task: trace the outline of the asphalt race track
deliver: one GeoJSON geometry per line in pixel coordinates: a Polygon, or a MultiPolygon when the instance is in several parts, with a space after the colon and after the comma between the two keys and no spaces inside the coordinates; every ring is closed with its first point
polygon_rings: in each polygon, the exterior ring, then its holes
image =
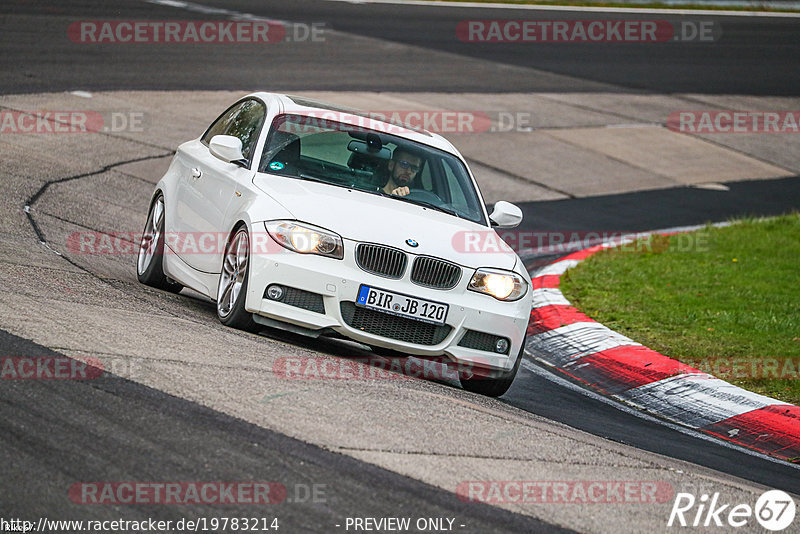
{"type": "MultiPolygon", "coordinates": [[[[700,15],[722,31],[715,43],[654,43],[537,44],[534,53],[522,44],[465,44],[454,37],[459,21],[475,19],[643,18],[639,15],[483,9],[327,1],[204,0],[197,2],[7,0],[0,8],[0,111],[75,105],[73,91],[93,93],[92,105],[146,110],[146,131],[103,136],[96,144],[89,137],[0,135],[0,207],[3,211],[0,280],[8,290],[0,300],[0,345],[3,357],[99,357],[113,363],[100,379],[83,381],[0,381],[0,518],[134,520],[237,516],[279,517],[282,532],[344,532],[347,517],[452,518],[457,532],[633,532],[666,528],[671,502],[646,505],[487,504],[461,501],[454,493],[459,482],[476,480],[660,480],[678,491],[721,492],[732,502],[750,502],[768,487],[800,495],[799,469],[618,408],[526,361],[510,391],[497,401],[469,394],[447,381],[406,380],[281,382],[272,375],[274,358],[370,356],[366,348],[335,340],[310,340],[274,331],[258,337],[225,329],[215,321],[213,304],[187,290],[177,297],[136,284],[134,256],[98,257],[65,254],[65,237],[75,231],[139,230],[153,186],[178,143],[191,137],[233,99],[250,90],[368,94],[377,101],[418,97],[485,99],[501,110],[503,94],[565,95],[589,114],[603,107],[586,99],[675,98],[701,109],[748,98],[766,108],[800,103],[800,18],[700,15]],[[67,40],[68,24],[83,20],[229,20],[243,14],[322,27],[332,36],[323,42],[285,42],[263,47],[232,45],[94,45],[67,40]],[[286,501],[273,507],[193,505],[84,505],[66,497],[75,482],[128,481],[280,481],[287,489],[286,501]]],[[[586,191],[539,180],[526,184],[515,171],[499,169],[514,187],[536,189],[536,196],[519,196],[525,216],[521,231],[580,230],[641,231],[727,220],[733,216],[770,215],[800,209],[800,183],[795,142],[784,136],[772,143],[745,136],[734,141],[703,138],[704,149],[737,151],[752,169],[766,168],[763,175],[725,180],[723,172],[707,180],[714,188],[687,183],[586,191]]],[[[479,143],[463,138],[469,163],[494,171],[497,166],[480,159],[479,143]]],[[[531,269],[556,256],[528,254],[523,258],[531,269]]],[[[592,172],[573,161],[562,162],[578,174],[592,172]]],[[[525,149],[505,142],[500,147],[517,156],[525,149]]],[[[631,117],[609,111],[610,118],[625,125],[631,117]]],[[[661,20],[687,20],[675,15],[648,15],[661,20]]]]}
{"type": "MultiPolygon", "coordinates": [[[[387,501],[393,503],[394,513],[436,517],[455,516],[467,521],[475,531],[519,532],[524,531],[555,532],[558,528],[493,507],[463,503],[445,491],[323,449],[272,432],[109,374],[77,388],[63,382],[40,382],[32,386],[18,383],[2,389],[4,450],[13,461],[4,466],[2,496],[4,518],[13,512],[17,516],[69,517],[73,507],[42,503],[42,495],[59,486],[69,487],[76,476],[92,481],[120,477],[133,467],[146,480],[264,480],[278,475],[287,488],[286,499],[294,505],[280,512],[280,520],[296,531],[325,531],[323,527],[334,528],[343,509],[353,516],[378,517],[385,514],[387,501]],[[93,425],[76,433],[75,420],[90,417],[93,425]],[[326,487],[337,487],[336,495],[323,494],[326,487]],[[328,506],[319,507],[317,498],[324,495],[328,506]],[[28,426],[31,420],[42,422],[32,429],[28,426]],[[151,458],[153,449],[160,451],[158,459],[151,458]],[[121,452],[109,457],[108,450],[121,452]]],[[[182,512],[163,506],[155,511],[132,507],[119,511],[105,509],[95,518],[140,520],[157,515],[164,520],[180,520],[182,512]]],[[[10,356],[59,357],[55,352],[0,331],[4,352],[10,356]]],[[[225,514],[250,517],[247,505],[225,506],[225,514]]],[[[190,513],[214,515],[214,511],[199,506],[190,513]]]]}
{"type": "MultiPolygon", "coordinates": [[[[800,28],[795,19],[696,16],[692,20],[717,22],[724,37],[710,46],[697,42],[658,44],[606,43],[564,45],[537,43],[535,54],[520,44],[463,43],[452,37],[460,20],[501,19],[497,10],[461,9],[306,0],[264,3],[257,0],[230,0],[212,6],[279,20],[321,25],[331,30],[416,46],[419,54],[409,53],[402,58],[370,46],[327,48],[321,53],[303,43],[283,43],[265,57],[262,49],[236,49],[236,60],[231,62],[230,45],[218,47],[150,45],[145,55],[136,47],[116,46],[101,49],[78,43],[64,43],[63,35],[56,30],[60,22],[125,17],[129,20],[180,20],[180,10],[132,0],[116,1],[112,9],[99,2],[74,3],[10,0],[3,10],[21,18],[23,25],[7,28],[0,37],[2,47],[0,91],[4,93],[83,89],[261,89],[267,84],[273,89],[479,92],[484,91],[644,91],[724,94],[797,95],[800,87],[800,62],[795,45],[800,39],[800,28]],[[462,69],[450,68],[445,76],[437,64],[417,59],[427,51],[437,51],[472,59],[462,69]],[[529,68],[527,76],[511,69],[504,77],[486,68],[487,62],[529,68]],[[403,69],[395,63],[405,58],[403,69]]],[[[535,12],[535,17],[512,11],[505,18],[567,19],[557,12],[535,12]]],[[[218,20],[220,14],[190,11],[192,20],[218,20]]],[[[605,18],[597,14],[570,13],[568,18],[605,18]]],[[[659,15],[658,20],[681,20],[659,15]]]]}

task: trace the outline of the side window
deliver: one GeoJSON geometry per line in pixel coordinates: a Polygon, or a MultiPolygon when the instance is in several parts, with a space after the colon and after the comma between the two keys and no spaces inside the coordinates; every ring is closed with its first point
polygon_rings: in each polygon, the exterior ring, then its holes
{"type": "Polygon", "coordinates": [[[211,126],[201,139],[204,144],[208,145],[211,139],[216,135],[230,135],[239,138],[242,142],[242,151],[244,156],[248,161],[252,160],[253,152],[266,116],[266,107],[260,101],[250,99],[236,104],[223,113],[211,126]]]}
{"type": "Polygon", "coordinates": [[[231,120],[238,112],[241,106],[238,103],[227,110],[215,120],[205,133],[201,139],[202,143],[208,146],[212,138],[217,135],[221,135],[225,134],[228,124],[231,120]]]}

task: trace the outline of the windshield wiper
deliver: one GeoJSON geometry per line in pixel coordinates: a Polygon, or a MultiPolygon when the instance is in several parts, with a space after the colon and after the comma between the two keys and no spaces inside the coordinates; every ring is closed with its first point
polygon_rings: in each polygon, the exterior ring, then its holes
{"type": "Polygon", "coordinates": [[[304,173],[299,173],[300,178],[310,181],[312,181],[340,187],[352,187],[350,180],[342,180],[338,177],[331,176],[321,177],[304,173]]]}
{"type": "Polygon", "coordinates": [[[323,178],[304,173],[299,173],[299,177],[306,180],[311,181],[322,183],[325,183],[331,185],[331,182],[330,182],[323,178]]]}
{"type": "Polygon", "coordinates": [[[405,197],[384,192],[382,188],[375,190],[367,190],[355,188],[357,189],[371,194],[375,194],[386,198],[390,198],[403,201],[409,203],[436,210],[459,218],[465,219],[467,218],[455,211],[455,210],[424,201],[420,200],[409,199],[405,197]]]}
{"type": "Polygon", "coordinates": [[[447,208],[428,202],[420,200],[408,199],[404,197],[400,196],[390,195],[386,195],[397,199],[402,200],[406,202],[411,203],[425,207],[431,208],[444,213],[454,216],[458,218],[465,218],[460,215],[453,209],[447,208]]]}

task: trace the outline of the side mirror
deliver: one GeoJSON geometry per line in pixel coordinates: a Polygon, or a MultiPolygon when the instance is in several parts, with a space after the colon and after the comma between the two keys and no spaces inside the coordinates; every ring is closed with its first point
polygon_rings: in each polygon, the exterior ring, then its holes
{"type": "Polygon", "coordinates": [[[515,205],[506,201],[498,201],[495,205],[493,211],[489,216],[492,226],[503,228],[512,228],[518,226],[523,219],[523,215],[521,209],[515,205]]]}
{"type": "Polygon", "coordinates": [[[246,161],[242,152],[242,143],[240,139],[236,137],[227,135],[215,135],[210,141],[209,146],[211,154],[225,162],[231,162],[240,164],[246,161]]]}

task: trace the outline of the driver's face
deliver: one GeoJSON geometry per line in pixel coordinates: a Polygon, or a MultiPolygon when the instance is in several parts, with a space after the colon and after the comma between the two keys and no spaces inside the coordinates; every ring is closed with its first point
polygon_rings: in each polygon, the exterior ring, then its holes
{"type": "Polygon", "coordinates": [[[399,186],[405,186],[412,182],[421,167],[421,159],[406,153],[402,152],[394,155],[391,162],[393,166],[392,173],[393,182],[399,186]]]}

